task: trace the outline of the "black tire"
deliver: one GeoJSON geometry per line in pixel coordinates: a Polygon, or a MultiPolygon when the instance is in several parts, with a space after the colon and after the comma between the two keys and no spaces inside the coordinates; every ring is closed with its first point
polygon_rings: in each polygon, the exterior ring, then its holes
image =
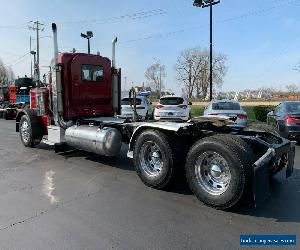
{"type": "Polygon", "coordinates": [[[252,166],[256,160],[260,157],[256,155],[251,147],[248,143],[238,136],[229,134],[225,135],[227,136],[221,135],[216,135],[215,137],[221,140],[234,151],[235,150],[239,151],[239,154],[243,155],[242,159],[245,166],[246,182],[245,188],[242,199],[241,200],[248,202],[249,200],[252,201],[253,195],[253,175],[254,171],[252,166]],[[238,147],[236,147],[236,144],[238,144],[238,147]]]}
{"type": "MultiPolygon", "coordinates": [[[[270,125],[266,124],[255,124],[250,127],[251,129],[255,129],[260,130],[264,132],[270,133],[276,136],[281,137],[279,136],[284,136],[282,131],[279,131],[279,125],[277,122],[276,128],[270,125]]],[[[282,168],[278,168],[276,171],[270,170],[270,171],[269,175],[270,179],[278,173],[281,169],[282,168]]]]}
{"type": "Polygon", "coordinates": [[[250,129],[254,129],[261,130],[261,131],[274,134],[276,136],[280,136],[280,132],[274,127],[270,125],[266,124],[262,124],[258,123],[260,124],[254,124],[249,127],[250,129]]]}
{"type": "Polygon", "coordinates": [[[172,145],[168,136],[161,132],[153,130],[146,130],[139,135],[136,140],[133,151],[134,157],[133,161],[134,161],[135,170],[145,185],[154,188],[158,189],[162,189],[168,187],[172,183],[175,178],[177,170],[177,166],[174,154],[174,150],[172,150],[172,145]],[[156,171],[151,172],[151,168],[155,167],[149,163],[150,159],[154,160],[150,157],[150,153],[149,151],[153,149],[147,149],[147,147],[158,147],[158,154],[157,158],[161,160],[163,164],[160,171],[156,171]]]}
{"type": "Polygon", "coordinates": [[[33,147],[37,145],[41,142],[43,135],[43,128],[41,123],[38,119],[37,117],[33,117],[30,119],[28,115],[23,115],[20,120],[19,127],[19,131],[21,139],[22,142],[25,147],[33,147]],[[25,127],[27,127],[26,131],[24,133],[25,127]],[[27,123],[27,126],[25,126],[25,123],[27,123]]]}
{"type": "MultiPolygon", "coordinates": [[[[288,137],[288,136],[289,135],[282,131],[278,131],[278,129],[273,127],[273,126],[268,125],[264,124],[258,124],[259,126],[254,128],[256,128],[259,129],[265,132],[271,133],[277,136],[288,137]]],[[[271,180],[277,173],[278,173],[282,170],[283,166],[277,165],[277,169],[276,167],[273,171],[273,169],[270,169],[269,176],[271,180]]],[[[279,127],[279,124],[278,125],[279,127]]]]}
{"type": "Polygon", "coordinates": [[[187,181],[191,189],[198,199],[207,205],[222,210],[230,208],[234,206],[247,194],[250,189],[252,181],[252,174],[251,167],[253,163],[254,156],[252,150],[240,138],[236,138],[230,135],[216,135],[199,140],[192,146],[187,156],[185,169],[187,181]],[[202,155],[209,154],[209,152],[213,152],[222,157],[225,161],[230,171],[231,178],[224,192],[214,193],[209,191],[201,184],[200,184],[196,169],[198,166],[197,161],[202,155]]]}

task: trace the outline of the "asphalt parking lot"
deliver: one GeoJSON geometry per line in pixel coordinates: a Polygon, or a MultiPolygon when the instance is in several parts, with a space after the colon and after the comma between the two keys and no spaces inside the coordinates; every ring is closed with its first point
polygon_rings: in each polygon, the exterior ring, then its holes
{"type": "Polygon", "coordinates": [[[14,132],[14,121],[0,120],[0,249],[170,249],[236,249],[240,247],[239,242],[240,234],[295,234],[300,235],[300,148],[297,146],[294,176],[286,182],[283,172],[272,183],[272,196],[259,208],[242,207],[229,212],[218,211],[203,205],[195,198],[184,183],[168,192],[155,190],[146,187],[141,183],[123,149],[119,158],[108,158],[77,151],[56,154],[50,146],[42,145],[34,149],[26,148],[20,142],[18,134],[14,132]]]}

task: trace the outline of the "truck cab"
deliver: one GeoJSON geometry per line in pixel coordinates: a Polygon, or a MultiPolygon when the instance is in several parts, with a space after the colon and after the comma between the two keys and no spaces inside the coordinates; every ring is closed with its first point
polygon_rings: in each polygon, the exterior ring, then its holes
{"type": "MultiPolygon", "coordinates": [[[[25,115],[30,119],[34,120],[31,125],[36,127],[34,134],[30,139],[28,143],[31,145],[38,144],[44,137],[44,142],[55,145],[65,143],[64,137],[66,130],[80,120],[94,117],[115,117],[120,114],[121,106],[121,70],[115,68],[115,57],[111,60],[98,54],[97,55],[82,53],[60,53],[58,50],[56,25],[53,23],[54,51],[54,56],[52,60],[49,74],[49,85],[45,87],[38,86],[30,90],[30,108],[24,110],[17,115],[16,120],[16,131],[20,130],[21,118],[25,115]]],[[[112,43],[114,52],[117,40],[115,38],[112,43]]]]}
{"type": "MultiPolygon", "coordinates": [[[[82,53],[59,53],[58,58],[58,64],[61,68],[61,77],[63,97],[62,95],[63,103],[63,118],[66,120],[72,120],[80,117],[101,116],[113,116],[112,97],[112,75],[111,62],[108,58],[97,55],[86,54],[82,53]]],[[[50,82],[50,86],[52,86],[54,82],[50,82]]]]}

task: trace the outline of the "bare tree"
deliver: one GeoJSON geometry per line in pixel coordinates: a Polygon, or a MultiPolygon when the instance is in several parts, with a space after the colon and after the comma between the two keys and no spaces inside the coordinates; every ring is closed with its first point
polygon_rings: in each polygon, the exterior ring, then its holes
{"type": "Polygon", "coordinates": [[[13,71],[11,66],[10,66],[8,67],[7,68],[7,78],[9,82],[10,80],[10,82],[15,79],[15,76],[14,71],[13,71]]]}
{"type": "MultiPolygon", "coordinates": [[[[201,98],[199,97],[205,98],[207,95],[210,85],[209,87],[210,79],[210,68],[209,64],[210,58],[210,54],[208,50],[204,49],[201,53],[203,54],[202,59],[204,60],[201,64],[201,69],[200,74],[199,81],[197,81],[196,94],[197,98],[201,98]]],[[[227,58],[224,54],[220,53],[215,53],[217,54],[213,54],[213,65],[212,63],[213,71],[213,88],[215,89],[221,87],[222,83],[227,71],[227,67],[225,66],[227,58]]]]}
{"type": "Polygon", "coordinates": [[[196,49],[187,49],[182,51],[177,59],[177,62],[175,66],[176,73],[176,77],[178,81],[183,88],[188,98],[191,98],[194,92],[195,86],[197,85],[197,81],[199,77],[201,68],[201,64],[203,60],[201,60],[201,54],[200,54],[198,49],[194,48],[196,49]]]}
{"type": "Polygon", "coordinates": [[[298,96],[299,92],[299,86],[298,86],[295,84],[288,84],[290,85],[286,85],[286,90],[287,88],[288,94],[289,94],[293,96],[298,96]]]}
{"type": "Polygon", "coordinates": [[[0,58],[0,83],[10,84],[8,83],[15,78],[14,72],[13,71],[11,67],[12,66],[9,66],[7,67],[0,58]]]}
{"type": "Polygon", "coordinates": [[[2,60],[1,59],[0,57],[0,82],[2,82],[7,79],[7,69],[4,64],[2,60]]]}
{"type": "MultiPolygon", "coordinates": [[[[188,97],[190,98],[193,96],[205,98],[208,92],[209,88],[210,77],[209,62],[209,51],[206,49],[201,50],[200,48],[190,48],[192,49],[187,49],[181,52],[177,59],[177,62],[175,66],[177,80],[184,89],[188,97]]],[[[215,88],[221,86],[222,83],[227,70],[225,64],[227,59],[225,55],[219,53],[213,55],[213,84],[215,88]]]]}
{"type": "Polygon", "coordinates": [[[257,91],[268,92],[268,93],[272,93],[276,92],[276,88],[272,87],[260,87],[262,88],[258,88],[257,91]]]}
{"type": "Polygon", "coordinates": [[[146,71],[145,74],[146,79],[149,81],[149,86],[151,89],[151,90],[156,92],[157,93],[157,97],[159,98],[162,90],[164,89],[163,80],[166,76],[165,67],[165,65],[162,65],[159,61],[149,66],[146,71]]]}

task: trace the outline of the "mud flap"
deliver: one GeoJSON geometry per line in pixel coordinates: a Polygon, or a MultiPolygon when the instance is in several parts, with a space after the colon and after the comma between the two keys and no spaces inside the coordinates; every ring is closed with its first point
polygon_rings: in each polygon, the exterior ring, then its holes
{"type": "Polygon", "coordinates": [[[271,192],[270,188],[269,171],[270,168],[268,162],[263,165],[258,167],[254,166],[253,184],[253,188],[254,202],[255,207],[259,206],[261,204],[270,196],[271,192]]]}
{"type": "Polygon", "coordinates": [[[294,162],[295,154],[295,146],[296,145],[292,146],[290,152],[288,154],[288,161],[286,173],[286,178],[288,178],[292,175],[293,171],[294,162]]]}
{"type": "Polygon", "coordinates": [[[269,171],[270,169],[269,163],[270,159],[274,156],[275,152],[275,150],[271,148],[267,150],[267,151],[264,155],[253,164],[253,189],[254,203],[255,207],[259,206],[261,204],[269,197],[271,192],[270,187],[269,171]]]}

